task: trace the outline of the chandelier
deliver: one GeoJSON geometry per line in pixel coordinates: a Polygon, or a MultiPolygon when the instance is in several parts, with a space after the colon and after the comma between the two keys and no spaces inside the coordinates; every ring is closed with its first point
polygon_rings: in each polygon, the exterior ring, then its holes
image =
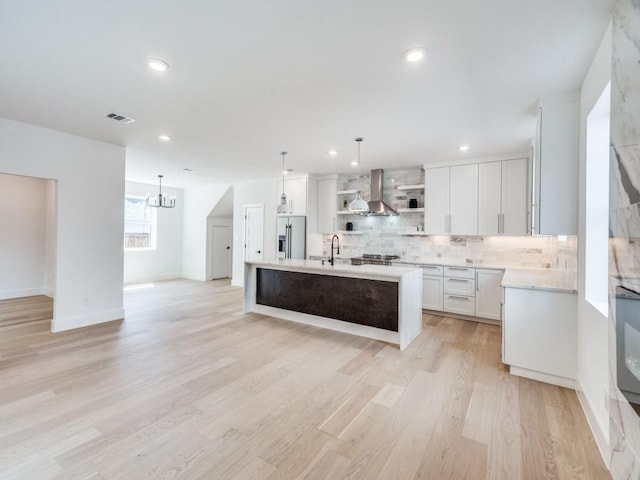
{"type": "Polygon", "coordinates": [[[163,175],[158,175],[159,181],[159,192],[157,196],[153,197],[148,192],[147,194],[145,202],[147,206],[151,207],[160,208],[175,208],[176,200],[175,196],[168,197],[162,193],[162,181],[163,175]]]}

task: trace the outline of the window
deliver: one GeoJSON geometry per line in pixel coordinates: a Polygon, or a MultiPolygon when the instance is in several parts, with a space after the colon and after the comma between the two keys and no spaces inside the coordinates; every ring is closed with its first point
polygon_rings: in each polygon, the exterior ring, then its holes
{"type": "Polygon", "coordinates": [[[156,249],[156,209],[147,207],[145,201],[145,197],[125,196],[125,216],[124,239],[124,249],[156,249]]]}

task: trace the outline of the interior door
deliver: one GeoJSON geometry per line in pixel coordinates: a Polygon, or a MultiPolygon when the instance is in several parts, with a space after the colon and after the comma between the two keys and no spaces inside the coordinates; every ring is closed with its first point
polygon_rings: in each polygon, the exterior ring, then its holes
{"type": "Polygon", "coordinates": [[[214,279],[226,278],[230,277],[231,271],[231,246],[232,242],[231,227],[227,226],[212,225],[212,253],[213,261],[211,278],[214,279]]]}
{"type": "Polygon", "coordinates": [[[264,214],[262,205],[250,205],[244,207],[245,257],[245,261],[263,260],[264,256],[264,214]]]}

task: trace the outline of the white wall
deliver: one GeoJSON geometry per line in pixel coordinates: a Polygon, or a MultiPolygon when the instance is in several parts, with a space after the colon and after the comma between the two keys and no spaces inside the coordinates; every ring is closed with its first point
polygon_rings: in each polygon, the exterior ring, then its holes
{"type": "MultiPolygon", "coordinates": [[[[163,194],[176,197],[176,207],[169,209],[157,208],[157,223],[156,248],[152,250],[124,250],[124,284],[156,281],[181,277],[182,271],[183,217],[184,205],[183,190],[163,186],[163,194]]],[[[148,193],[155,195],[158,191],[158,185],[132,182],[125,182],[125,194],[135,196],[144,196],[148,193]]]]}
{"type": "Polygon", "coordinates": [[[45,244],[44,267],[43,294],[53,297],[55,293],[56,251],[56,225],[57,197],[56,193],[57,189],[57,182],[50,180],[46,182],[46,196],[45,227],[45,244]]]}
{"type": "Polygon", "coordinates": [[[47,180],[22,176],[0,174],[0,299],[13,298],[44,294],[45,267],[47,195],[47,180]]]}
{"type": "Polygon", "coordinates": [[[233,269],[232,285],[244,286],[244,205],[259,204],[264,204],[264,259],[275,259],[275,241],[277,194],[277,178],[267,180],[234,184],[233,240],[233,269]]]}
{"type": "Polygon", "coordinates": [[[182,276],[189,279],[206,281],[207,259],[207,217],[228,189],[229,185],[213,185],[215,186],[184,189],[183,243],[182,248],[182,276]]]}
{"type": "Polygon", "coordinates": [[[0,118],[0,173],[23,175],[57,180],[56,242],[56,289],[52,330],[57,331],[123,318],[123,212],[125,148],[14,121],[0,118]]]}
{"type": "Polygon", "coordinates": [[[578,316],[577,331],[578,339],[577,380],[580,399],[595,437],[606,461],[609,457],[609,418],[605,401],[608,396],[608,366],[609,362],[608,343],[608,319],[603,315],[585,299],[585,271],[589,258],[585,255],[586,234],[585,221],[586,199],[586,139],[587,117],[611,78],[611,26],[609,26],[585,78],[581,91],[579,153],[579,222],[578,249],[579,253],[578,266],[578,316]]]}

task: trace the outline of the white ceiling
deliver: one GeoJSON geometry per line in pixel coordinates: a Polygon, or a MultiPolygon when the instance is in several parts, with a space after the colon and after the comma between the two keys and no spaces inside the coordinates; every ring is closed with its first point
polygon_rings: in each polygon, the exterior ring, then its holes
{"type": "Polygon", "coordinates": [[[349,171],[356,152],[355,136],[363,136],[362,167],[403,167],[469,156],[485,156],[527,152],[535,126],[535,103],[539,97],[579,87],[609,20],[610,0],[238,0],[231,1],[199,0],[61,0],[57,2],[0,0],[0,116],[127,146],[127,180],[154,183],[159,172],[165,175],[165,184],[180,187],[278,176],[281,163],[280,151],[288,150],[287,166],[301,172],[328,173],[349,171]],[[423,46],[427,53],[424,62],[410,65],[402,59],[403,52],[413,46],[423,46]],[[163,58],[172,67],[160,75],[145,66],[147,57],[163,58]],[[112,111],[135,118],[137,122],[125,126],[104,117],[112,111]],[[161,133],[173,138],[167,145],[156,138],[161,133]],[[466,154],[457,150],[462,142],[472,146],[466,154]],[[333,159],[326,153],[334,147],[340,154],[333,159]],[[197,170],[188,175],[182,168],[197,170]]]}

